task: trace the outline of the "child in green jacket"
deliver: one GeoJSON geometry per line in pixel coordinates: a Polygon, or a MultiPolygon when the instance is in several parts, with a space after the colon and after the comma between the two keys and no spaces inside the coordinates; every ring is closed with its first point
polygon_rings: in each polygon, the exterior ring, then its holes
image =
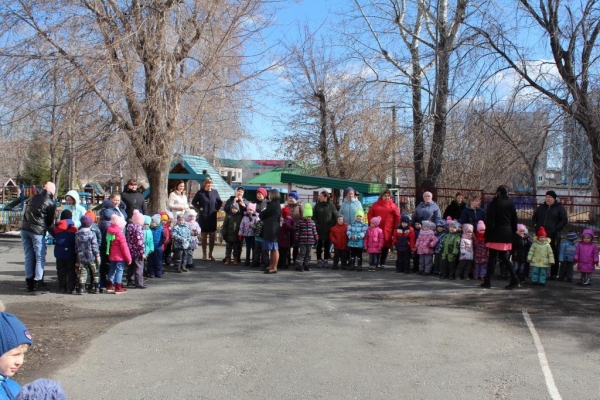
{"type": "Polygon", "coordinates": [[[460,235],[457,228],[461,225],[458,221],[454,221],[449,224],[449,233],[445,235],[444,239],[440,269],[440,278],[443,279],[449,278],[451,279],[455,277],[458,256],[460,248],[460,235]]]}
{"type": "Polygon", "coordinates": [[[540,227],[527,256],[527,260],[530,264],[531,268],[531,280],[533,285],[538,285],[545,286],[546,282],[547,271],[550,265],[554,263],[554,257],[552,249],[550,245],[550,239],[548,238],[544,227],[540,227]]]}

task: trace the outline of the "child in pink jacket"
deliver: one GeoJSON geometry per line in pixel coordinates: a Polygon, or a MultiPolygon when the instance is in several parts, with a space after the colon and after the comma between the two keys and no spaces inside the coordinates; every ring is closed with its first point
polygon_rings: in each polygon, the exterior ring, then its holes
{"type": "Polygon", "coordinates": [[[381,217],[375,217],[370,220],[370,225],[365,235],[364,240],[364,245],[369,255],[369,271],[373,272],[379,264],[380,255],[383,247],[384,241],[383,231],[379,226],[381,221],[381,217]]]}
{"type": "Polygon", "coordinates": [[[132,259],[123,230],[126,224],[125,220],[120,216],[113,214],[111,218],[110,225],[107,230],[107,250],[110,262],[110,269],[107,284],[106,293],[124,293],[128,290],[122,287],[123,272],[125,264],[130,264],[132,259]]]}
{"type": "Polygon", "coordinates": [[[438,241],[438,239],[435,234],[434,229],[436,229],[436,224],[430,221],[422,221],[422,228],[415,243],[417,253],[419,257],[419,275],[427,274],[431,274],[433,265],[433,253],[438,241]]]}
{"type": "Polygon", "coordinates": [[[593,273],[599,262],[599,250],[595,243],[593,242],[594,234],[593,230],[589,229],[585,229],[582,233],[582,241],[577,244],[573,263],[577,266],[577,270],[581,273],[580,283],[578,281],[578,285],[586,286],[591,284],[591,274],[593,273]]]}

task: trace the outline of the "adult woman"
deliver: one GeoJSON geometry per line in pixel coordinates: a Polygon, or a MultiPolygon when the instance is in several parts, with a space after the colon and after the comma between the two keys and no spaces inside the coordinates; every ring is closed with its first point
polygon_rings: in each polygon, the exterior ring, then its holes
{"type": "Polygon", "coordinates": [[[269,201],[266,208],[260,212],[259,217],[263,223],[262,236],[263,240],[262,247],[263,251],[269,251],[269,256],[270,262],[264,274],[272,274],[277,273],[277,267],[279,258],[278,245],[278,237],[280,225],[281,207],[279,202],[280,194],[277,189],[271,189],[269,192],[269,201]]]}
{"type": "Polygon", "coordinates": [[[379,198],[371,207],[368,212],[368,219],[370,222],[373,217],[380,217],[381,221],[379,225],[383,232],[384,238],[384,242],[380,258],[380,264],[379,268],[383,268],[386,262],[389,250],[393,245],[393,234],[400,222],[400,212],[397,206],[392,199],[391,192],[388,188],[381,191],[379,198]]]}
{"type": "Polygon", "coordinates": [[[441,217],[441,212],[438,205],[432,200],[433,196],[431,192],[427,191],[423,193],[423,200],[416,208],[413,214],[412,221],[421,223],[424,221],[428,221],[433,222],[436,226],[438,221],[441,217]]]}
{"type": "Polygon", "coordinates": [[[207,241],[210,260],[214,261],[213,251],[215,242],[215,238],[217,226],[217,211],[221,208],[222,204],[218,191],[212,189],[213,181],[210,177],[203,179],[201,185],[201,189],[197,192],[192,201],[192,205],[198,210],[198,222],[201,228],[201,239],[203,260],[207,260],[207,241]]]}
{"type": "Polygon", "coordinates": [[[489,253],[487,272],[481,287],[486,288],[491,288],[491,278],[494,273],[497,259],[506,267],[511,277],[510,283],[506,287],[506,289],[511,289],[519,286],[518,280],[514,270],[513,264],[509,260],[509,253],[512,248],[513,235],[515,235],[517,230],[517,214],[514,204],[508,197],[508,189],[504,184],[497,188],[495,197],[489,205],[487,209],[487,216],[485,238],[489,253]]]}
{"type": "Polygon", "coordinates": [[[185,185],[184,181],[180,180],[175,184],[173,191],[169,194],[168,203],[168,207],[173,213],[176,220],[176,215],[183,215],[189,208],[187,194],[185,191],[185,185]]]}
{"type": "Polygon", "coordinates": [[[79,229],[81,225],[80,219],[85,215],[86,210],[80,203],[80,198],[78,192],[75,190],[71,190],[66,193],[65,198],[66,205],[61,210],[70,210],[72,214],[72,218],[75,228],[79,229]]]}
{"type": "MultiPolygon", "coordinates": [[[[136,209],[145,216],[146,212],[147,207],[143,195],[138,191],[138,187],[137,180],[131,179],[127,182],[125,190],[121,194],[121,201],[125,204],[125,208],[127,215],[130,219],[133,214],[133,211],[136,209]]],[[[129,222],[132,221],[125,219],[129,222]]]]}
{"type": "Polygon", "coordinates": [[[453,220],[458,220],[461,216],[462,211],[464,210],[466,205],[463,200],[463,196],[461,192],[457,192],[453,200],[447,207],[444,212],[442,217],[446,220],[448,216],[453,220]]]}
{"type": "Polygon", "coordinates": [[[339,213],[344,217],[344,222],[350,223],[354,221],[356,212],[358,209],[362,209],[362,206],[360,202],[356,197],[355,189],[349,187],[344,190],[345,197],[340,207],[339,213]]]}
{"type": "Polygon", "coordinates": [[[106,288],[106,276],[111,268],[106,249],[107,242],[106,241],[106,236],[107,230],[110,225],[111,218],[114,213],[120,216],[125,220],[127,220],[127,216],[124,203],[121,202],[121,194],[114,192],[104,202],[99,214],[99,228],[101,232],[100,254],[101,258],[100,273],[100,288],[106,288]]]}
{"type": "Polygon", "coordinates": [[[486,214],[484,210],[480,207],[481,201],[479,193],[470,193],[467,200],[467,205],[462,212],[459,221],[462,224],[468,223],[476,227],[478,222],[486,220],[486,214]]]}
{"type": "Polygon", "coordinates": [[[318,239],[316,248],[317,262],[318,268],[327,268],[330,257],[330,251],[331,243],[329,239],[329,230],[335,225],[337,218],[337,211],[331,200],[330,193],[323,191],[318,195],[318,201],[313,210],[313,216],[312,218],[315,222],[319,239],[318,239]]]}

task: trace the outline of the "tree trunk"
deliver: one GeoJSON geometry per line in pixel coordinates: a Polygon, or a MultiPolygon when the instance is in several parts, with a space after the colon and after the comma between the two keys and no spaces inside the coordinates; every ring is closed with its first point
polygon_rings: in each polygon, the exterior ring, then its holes
{"type": "Polygon", "coordinates": [[[421,187],[425,175],[424,162],[424,148],[423,125],[422,100],[420,78],[420,67],[418,70],[418,75],[414,74],[411,78],[412,100],[412,108],[413,122],[412,126],[413,130],[413,138],[414,142],[413,147],[413,158],[415,185],[417,187],[421,187]]]}
{"type": "Polygon", "coordinates": [[[147,165],[142,165],[143,168],[147,176],[149,182],[151,195],[149,197],[148,212],[151,216],[166,209],[167,203],[167,192],[169,168],[170,163],[161,162],[159,163],[151,163],[147,165]]]}

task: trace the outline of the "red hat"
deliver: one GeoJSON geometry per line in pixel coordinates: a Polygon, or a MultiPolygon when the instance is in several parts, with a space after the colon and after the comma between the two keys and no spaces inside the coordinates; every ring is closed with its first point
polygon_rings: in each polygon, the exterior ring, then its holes
{"type": "Polygon", "coordinates": [[[265,197],[267,197],[268,194],[267,193],[266,189],[262,187],[261,187],[257,189],[257,194],[260,193],[265,197]]]}
{"type": "Polygon", "coordinates": [[[540,227],[537,231],[537,237],[547,237],[547,234],[545,229],[543,228],[545,227],[540,227]]]}

